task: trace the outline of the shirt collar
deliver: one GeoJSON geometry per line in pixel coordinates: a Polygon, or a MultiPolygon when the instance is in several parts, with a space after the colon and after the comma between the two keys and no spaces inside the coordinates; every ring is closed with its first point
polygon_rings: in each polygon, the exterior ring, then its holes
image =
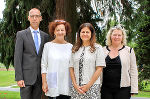
{"type": "Polygon", "coordinates": [[[32,34],[33,32],[34,31],[38,31],[39,34],[40,32],[39,33],[39,28],[36,30],[34,30],[30,25],[29,29],[30,28],[32,34]]]}

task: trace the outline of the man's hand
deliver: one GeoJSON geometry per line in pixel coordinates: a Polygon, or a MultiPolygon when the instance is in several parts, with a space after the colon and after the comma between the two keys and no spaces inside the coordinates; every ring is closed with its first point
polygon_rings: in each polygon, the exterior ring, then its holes
{"type": "Polygon", "coordinates": [[[25,87],[25,85],[24,80],[19,80],[21,81],[17,81],[18,86],[21,87],[25,87]]]}

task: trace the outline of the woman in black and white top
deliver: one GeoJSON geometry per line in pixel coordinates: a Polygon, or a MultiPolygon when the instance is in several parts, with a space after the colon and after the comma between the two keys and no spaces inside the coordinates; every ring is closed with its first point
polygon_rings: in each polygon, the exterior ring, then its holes
{"type": "Polygon", "coordinates": [[[101,45],[97,44],[96,43],[95,31],[93,27],[90,23],[83,23],[79,28],[79,30],[77,36],[77,41],[72,50],[72,57],[70,63],[70,72],[73,85],[71,89],[71,99],[100,99],[100,77],[99,77],[102,71],[102,68],[105,66],[104,53],[101,45]]]}

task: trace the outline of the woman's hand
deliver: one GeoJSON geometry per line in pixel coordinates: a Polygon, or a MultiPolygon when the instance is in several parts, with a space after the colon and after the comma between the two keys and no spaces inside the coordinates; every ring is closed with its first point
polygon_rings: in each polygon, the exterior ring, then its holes
{"type": "Polygon", "coordinates": [[[83,94],[85,93],[81,88],[80,86],[76,85],[74,87],[78,93],[83,94]]]}
{"type": "Polygon", "coordinates": [[[47,82],[43,82],[45,83],[42,83],[42,89],[46,94],[48,90],[48,87],[47,82]]]}
{"type": "Polygon", "coordinates": [[[134,96],[134,93],[131,93],[131,96],[134,96]]]}
{"type": "Polygon", "coordinates": [[[82,86],[81,85],[80,89],[85,92],[87,92],[90,88],[91,87],[87,84],[82,86]]]}

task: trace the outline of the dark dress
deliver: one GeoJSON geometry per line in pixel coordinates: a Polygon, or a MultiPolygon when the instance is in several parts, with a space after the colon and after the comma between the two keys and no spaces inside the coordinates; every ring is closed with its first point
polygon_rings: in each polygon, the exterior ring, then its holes
{"type": "MultiPolygon", "coordinates": [[[[101,99],[130,99],[130,87],[120,87],[121,75],[121,66],[122,68],[121,63],[120,57],[118,54],[118,56],[114,58],[110,58],[110,57],[108,54],[107,57],[105,59],[106,63],[106,67],[103,70],[103,79],[101,91],[101,99]]],[[[119,51],[123,49],[126,46],[124,46],[120,49],[119,50],[119,51]]],[[[108,48],[109,47],[105,47],[108,49],[107,50],[111,51],[108,48]]]]}

